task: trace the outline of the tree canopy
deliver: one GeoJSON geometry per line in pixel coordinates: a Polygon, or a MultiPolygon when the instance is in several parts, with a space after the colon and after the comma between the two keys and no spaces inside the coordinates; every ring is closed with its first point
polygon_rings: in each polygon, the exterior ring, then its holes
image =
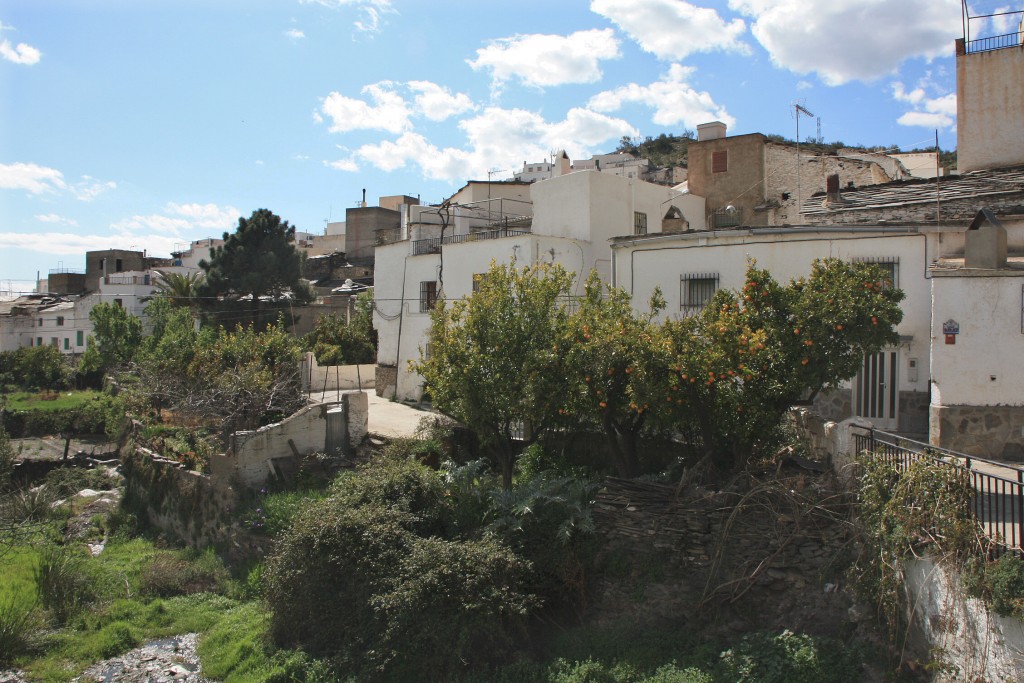
{"type": "Polygon", "coordinates": [[[196,289],[207,308],[217,312],[218,322],[241,324],[249,320],[262,327],[277,317],[276,310],[290,299],[296,303],[306,303],[312,299],[310,289],[301,282],[301,256],[294,246],[295,228],[268,209],[256,209],[248,219],[240,216],[236,232],[223,234],[224,244],[210,249],[210,259],[199,261],[205,273],[205,281],[199,284],[196,289]]]}
{"type": "Polygon", "coordinates": [[[568,313],[565,305],[574,277],[560,266],[541,265],[519,268],[514,261],[509,264],[495,264],[479,279],[478,290],[473,296],[450,303],[440,298],[432,314],[429,349],[416,367],[424,377],[434,406],[475,430],[482,445],[502,471],[505,487],[511,487],[515,459],[523,445],[529,445],[558,421],[558,410],[564,406],[567,388],[556,341],[565,326],[568,313]],[[517,444],[513,439],[526,428],[525,440],[517,444]]]}

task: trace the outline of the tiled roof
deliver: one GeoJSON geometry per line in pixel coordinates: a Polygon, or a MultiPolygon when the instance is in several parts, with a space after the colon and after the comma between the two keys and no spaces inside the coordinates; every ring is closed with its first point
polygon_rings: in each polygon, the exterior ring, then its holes
{"type": "Polygon", "coordinates": [[[937,195],[940,202],[987,197],[1010,196],[1024,193],[1024,167],[975,171],[956,176],[947,176],[939,179],[937,193],[935,180],[917,180],[901,181],[840,191],[841,202],[824,205],[825,193],[816,194],[803,202],[802,213],[807,216],[832,214],[851,211],[886,209],[916,204],[935,204],[937,195]]]}

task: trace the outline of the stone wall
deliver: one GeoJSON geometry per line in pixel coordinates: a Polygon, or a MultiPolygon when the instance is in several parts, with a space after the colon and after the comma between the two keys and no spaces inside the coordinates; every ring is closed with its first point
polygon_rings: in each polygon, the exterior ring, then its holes
{"type": "Polygon", "coordinates": [[[930,416],[929,442],[934,445],[972,455],[1015,462],[1024,462],[1024,406],[945,406],[932,404],[929,408],[930,416]]]}
{"type": "Polygon", "coordinates": [[[151,524],[177,540],[194,547],[206,547],[222,544],[234,536],[232,513],[240,501],[236,491],[225,481],[182,468],[179,463],[162,458],[153,452],[141,447],[130,447],[121,458],[121,470],[125,478],[125,505],[142,513],[151,524]]]}
{"type": "Polygon", "coordinates": [[[374,388],[376,366],[372,364],[334,366],[322,366],[317,363],[315,356],[308,351],[303,357],[300,368],[304,391],[314,393],[318,392],[374,388]]]}
{"type": "MultiPolygon", "coordinates": [[[[251,489],[258,489],[277,473],[275,460],[294,460],[297,456],[326,451],[327,431],[327,411],[338,404],[321,403],[306,407],[281,422],[266,426],[258,430],[238,432],[232,435],[230,447],[226,453],[211,457],[211,476],[220,481],[235,483],[251,489]]],[[[358,445],[366,437],[368,426],[368,396],[359,390],[340,394],[340,402],[345,408],[348,421],[348,435],[351,444],[358,445]]]]}
{"type": "Polygon", "coordinates": [[[398,370],[396,366],[383,365],[377,364],[375,374],[375,389],[378,396],[389,398],[393,398],[396,392],[398,377],[398,370]]]}

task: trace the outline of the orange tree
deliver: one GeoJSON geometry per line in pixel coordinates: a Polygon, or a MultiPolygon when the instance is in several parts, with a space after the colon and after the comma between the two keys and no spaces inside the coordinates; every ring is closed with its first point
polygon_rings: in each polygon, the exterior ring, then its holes
{"type": "Polygon", "coordinates": [[[518,268],[514,261],[506,265],[492,264],[473,295],[450,303],[440,298],[431,315],[429,349],[413,367],[424,376],[434,406],[474,430],[483,448],[501,470],[505,489],[511,488],[516,458],[521,449],[537,440],[557,422],[567,388],[556,342],[568,314],[565,306],[574,277],[560,266],[537,266],[518,268]],[[513,437],[525,430],[525,440],[517,441],[513,437]]]}
{"type": "Polygon", "coordinates": [[[664,413],[662,401],[667,389],[666,363],[668,356],[661,327],[652,321],[666,306],[659,289],[650,299],[648,312],[637,314],[633,309],[629,295],[623,290],[604,285],[596,272],[592,272],[576,311],[569,317],[558,341],[558,354],[564,358],[567,381],[569,385],[568,403],[561,413],[595,421],[606,436],[619,475],[627,478],[639,475],[640,466],[637,454],[637,441],[640,434],[664,413]]]}
{"type": "Polygon", "coordinates": [[[740,469],[759,451],[789,408],[797,401],[813,399],[821,390],[833,388],[855,375],[865,355],[898,342],[896,327],[903,318],[899,303],[905,295],[885,281],[885,273],[878,267],[829,259],[813,263],[810,275],[782,286],[766,271],[749,265],[742,292],[720,291],[697,317],[667,322],[664,329],[670,341],[672,354],[666,398],[673,407],[676,423],[694,425],[703,439],[706,458],[722,466],[740,469]]]}

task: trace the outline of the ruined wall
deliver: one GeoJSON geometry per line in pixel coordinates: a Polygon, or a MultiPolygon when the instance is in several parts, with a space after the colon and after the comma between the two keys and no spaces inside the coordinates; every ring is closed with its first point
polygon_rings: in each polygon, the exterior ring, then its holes
{"type": "MultiPolygon", "coordinates": [[[[300,455],[326,451],[327,431],[327,411],[338,404],[320,403],[306,407],[281,422],[263,427],[258,430],[237,432],[232,435],[230,448],[226,453],[212,457],[210,466],[212,478],[220,481],[236,483],[252,489],[259,489],[274,474],[273,461],[279,458],[294,458],[296,453],[300,455]]],[[[345,408],[348,422],[348,432],[350,443],[358,445],[365,437],[368,430],[368,396],[360,391],[341,393],[339,401],[345,408]]]]}

